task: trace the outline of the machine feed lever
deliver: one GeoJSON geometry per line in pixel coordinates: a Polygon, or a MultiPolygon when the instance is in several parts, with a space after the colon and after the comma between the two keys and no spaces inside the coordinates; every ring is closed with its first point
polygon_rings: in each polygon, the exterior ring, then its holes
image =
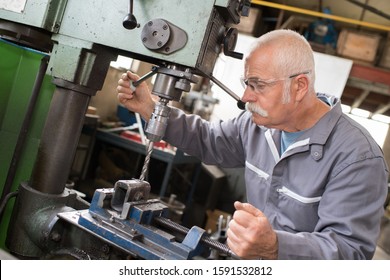
{"type": "Polygon", "coordinates": [[[130,0],[129,5],[129,13],[127,14],[123,20],[123,27],[130,30],[140,26],[137,22],[137,21],[133,13],[133,0],[130,0]]]}
{"type": "Polygon", "coordinates": [[[158,69],[158,66],[153,66],[150,72],[149,72],[136,81],[132,82],[131,81],[131,85],[133,88],[131,89],[135,90],[135,87],[139,86],[138,85],[152,76],[157,73],[158,69]]]}
{"type": "Polygon", "coordinates": [[[222,89],[237,101],[237,105],[241,110],[245,110],[245,102],[244,102],[231,90],[221,82],[212,75],[209,75],[209,78],[222,89]]]}

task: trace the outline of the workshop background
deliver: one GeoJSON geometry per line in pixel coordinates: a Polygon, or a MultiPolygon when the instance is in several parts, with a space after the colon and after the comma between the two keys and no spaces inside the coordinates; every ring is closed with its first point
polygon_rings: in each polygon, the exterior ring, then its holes
{"type": "MultiPolygon", "coordinates": [[[[72,97],[72,102],[63,101],[53,110],[50,105],[57,87],[69,89],[68,85],[58,81],[53,82],[50,74],[42,75],[43,61],[52,73],[65,66],[57,61],[47,62],[53,47],[48,31],[42,39],[38,33],[35,42],[23,41],[23,36],[13,41],[5,11],[12,10],[11,1],[0,0],[0,184],[2,193],[1,202],[0,247],[4,250],[2,258],[8,258],[6,240],[9,236],[8,227],[14,216],[11,215],[21,182],[45,180],[40,177],[50,176],[51,183],[66,175],[66,189],[72,191],[85,200],[91,202],[96,189],[112,189],[118,180],[129,180],[140,176],[147,153],[146,149],[144,123],[137,114],[130,113],[118,103],[116,92],[117,83],[122,73],[129,69],[142,76],[150,72],[155,62],[148,58],[149,53],[131,56],[134,50],[99,54],[99,46],[83,44],[79,57],[83,57],[85,65],[95,58],[110,62],[106,67],[76,70],[78,77],[71,81],[83,85],[70,88],[71,93],[60,91],[63,95],[81,92],[89,98],[72,97]],[[76,150],[70,161],[71,168],[52,175],[35,167],[46,119],[57,116],[52,125],[64,128],[56,141],[49,142],[51,149],[46,153],[60,156],[58,149],[76,150]],[[86,112],[84,120],[69,114],[75,104],[79,112],[86,112]],[[79,123],[77,128],[65,125],[69,122],[79,123]],[[69,139],[75,138],[76,147],[73,149],[69,139]],[[67,113],[58,113],[62,104],[67,113]],[[94,84],[98,79],[102,81],[100,87],[94,84]],[[90,93],[89,88],[95,89],[96,93],[90,93]],[[39,46],[38,50],[32,50],[35,45],[39,46]],[[36,89],[37,81],[42,85],[36,89]]],[[[322,0],[302,1],[296,0],[254,1],[208,1],[219,7],[228,2],[241,2],[249,12],[248,17],[241,17],[240,23],[228,22],[237,32],[237,42],[232,38],[226,38],[236,47],[228,53],[221,52],[216,61],[213,75],[238,95],[242,94],[239,78],[242,74],[242,63],[232,51],[245,54],[252,40],[271,30],[285,28],[297,30],[307,38],[316,54],[316,63],[321,76],[316,87],[340,97],[344,111],[367,128],[384,151],[386,160],[390,164],[390,2],[382,0],[322,0]]],[[[145,178],[150,184],[149,198],[157,198],[168,207],[171,219],[184,227],[190,228],[195,225],[203,228],[218,240],[223,240],[226,225],[234,210],[233,201],[246,199],[243,169],[227,169],[207,165],[162,141],[156,141],[145,178]]],[[[191,82],[190,90],[182,94],[181,98],[171,98],[173,105],[193,114],[198,114],[207,120],[225,119],[237,115],[236,101],[219,86],[216,81],[196,74],[198,82],[191,82]]],[[[390,206],[387,198],[381,233],[374,259],[390,259],[390,206]]],[[[55,39],[66,44],[55,46],[54,53],[61,52],[67,57],[77,52],[77,40],[64,39],[58,33],[61,23],[54,14],[51,28],[55,39]]],[[[82,259],[83,253],[66,251],[55,255],[45,254],[47,258],[63,256],[82,259]]],[[[70,7],[73,1],[60,1],[56,11],[64,11],[67,2],[70,7]]],[[[14,1],[34,6],[47,1],[14,1]]],[[[139,1],[130,1],[135,8],[134,15],[140,14],[139,1]]],[[[60,78],[67,80],[73,70],[70,66],[60,78]]],[[[155,75],[145,81],[152,87],[157,82],[155,75]]],[[[107,28],[96,28],[95,32],[108,32],[112,27],[110,22],[107,28]]],[[[83,5],[103,5],[98,1],[83,1],[83,5]]],[[[87,28],[88,23],[68,28],[87,28]]],[[[31,22],[30,18],[26,16],[24,20],[31,22]]],[[[35,28],[28,31],[34,35],[35,28]]]]}

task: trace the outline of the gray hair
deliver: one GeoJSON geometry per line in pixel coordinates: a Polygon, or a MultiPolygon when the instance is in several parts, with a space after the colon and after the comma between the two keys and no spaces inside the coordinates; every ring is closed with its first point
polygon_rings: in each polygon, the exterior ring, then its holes
{"type": "Polygon", "coordinates": [[[275,72],[276,71],[285,77],[298,73],[306,71],[312,71],[308,74],[309,86],[309,90],[314,92],[315,72],[315,66],[313,52],[311,47],[307,40],[300,34],[292,30],[284,29],[270,31],[263,35],[256,40],[252,46],[247,58],[251,56],[252,53],[266,46],[272,46],[274,58],[273,64],[275,72]]]}

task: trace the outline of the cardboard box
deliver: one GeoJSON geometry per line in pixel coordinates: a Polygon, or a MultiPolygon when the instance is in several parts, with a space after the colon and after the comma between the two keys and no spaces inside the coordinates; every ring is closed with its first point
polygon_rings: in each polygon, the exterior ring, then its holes
{"type": "Polygon", "coordinates": [[[376,58],[378,48],[381,38],[379,34],[363,32],[344,29],[340,32],[338,39],[337,46],[337,54],[341,56],[357,60],[366,61],[364,62],[374,63],[376,58]]]}

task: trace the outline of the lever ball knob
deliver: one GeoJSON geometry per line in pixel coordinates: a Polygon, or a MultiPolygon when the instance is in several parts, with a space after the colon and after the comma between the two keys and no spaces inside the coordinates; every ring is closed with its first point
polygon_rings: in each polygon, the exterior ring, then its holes
{"type": "Polygon", "coordinates": [[[131,29],[130,30],[135,28],[138,27],[138,24],[136,19],[134,15],[132,14],[127,14],[123,20],[123,24],[122,22],[124,28],[129,29],[131,29]]]}

